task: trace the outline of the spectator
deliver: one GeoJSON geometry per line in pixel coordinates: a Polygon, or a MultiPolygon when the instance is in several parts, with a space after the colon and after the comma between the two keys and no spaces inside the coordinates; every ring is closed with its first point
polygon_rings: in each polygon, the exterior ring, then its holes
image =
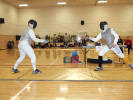
{"type": "Polygon", "coordinates": [[[128,54],[130,54],[130,50],[132,49],[132,40],[128,39],[130,38],[128,36],[127,39],[126,39],[124,44],[127,46],[128,50],[128,54]]]}
{"type": "Polygon", "coordinates": [[[82,45],[85,46],[86,46],[86,40],[84,36],[82,38],[82,45]]]}
{"type": "Polygon", "coordinates": [[[65,33],[64,40],[64,47],[67,48],[68,47],[69,37],[67,34],[68,33],[65,33]]]}
{"type": "Polygon", "coordinates": [[[57,38],[55,33],[54,35],[53,40],[53,46],[56,47],[57,47],[56,42],[57,38]]]}
{"type": "Polygon", "coordinates": [[[123,41],[120,36],[117,43],[118,44],[123,54],[123,41]]]}

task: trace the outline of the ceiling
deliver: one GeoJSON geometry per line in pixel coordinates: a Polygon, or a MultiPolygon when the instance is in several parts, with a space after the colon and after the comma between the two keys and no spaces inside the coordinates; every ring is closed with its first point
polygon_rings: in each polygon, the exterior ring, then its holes
{"type": "MultiPolygon", "coordinates": [[[[67,2],[67,5],[65,6],[82,6],[93,5],[97,5],[96,2],[98,0],[2,0],[5,1],[7,3],[8,3],[17,7],[18,7],[18,4],[23,3],[27,3],[31,6],[28,7],[51,7],[60,6],[56,4],[56,2],[63,1],[67,2]]],[[[104,5],[109,5],[124,4],[133,4],[133,0],[108,0],[108,3],[104,5]]]]}

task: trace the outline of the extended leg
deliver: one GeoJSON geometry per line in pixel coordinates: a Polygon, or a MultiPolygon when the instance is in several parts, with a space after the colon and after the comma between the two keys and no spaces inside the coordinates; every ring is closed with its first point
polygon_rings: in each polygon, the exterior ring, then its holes
{"type": "Polygon", "coordinates": [[[112,48],[112,49],[119,57],[123,59],[126,64],[132,69],[133,69],[133,66],[130,62],[126,56],[124,56],[124,55],[120,49],[118,45],[117,44],[115,48],[112,48]]]}

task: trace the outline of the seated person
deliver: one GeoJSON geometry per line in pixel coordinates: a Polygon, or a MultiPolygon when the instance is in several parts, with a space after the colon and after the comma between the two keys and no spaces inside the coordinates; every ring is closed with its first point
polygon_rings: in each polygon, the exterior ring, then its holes
{"type": "Polygon", "coordinates": [[[131,41],[129,37],[126,38],[128,39],[126,39],[124,44],[127,46],[128,50],[128,54],[130,54],[130,50],[132,49],[132,39],[131,41]]]}
{"type": "Polygon", "coordinates": [[[117,43],[118,44],[123,54],[123,41],[120,36],[117,43]]]}

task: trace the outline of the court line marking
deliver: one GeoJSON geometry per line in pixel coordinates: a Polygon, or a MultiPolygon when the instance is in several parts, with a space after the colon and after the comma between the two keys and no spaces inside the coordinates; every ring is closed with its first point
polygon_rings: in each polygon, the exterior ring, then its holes
{"type": "Polygon", "coordinates": [[[23,88],[14,96],[9,100],[14,100],[22,93],[27,89],[28,89],[33,82],[34,81],[31,81],[23,88]]]}
{"type": "Polygon", "coordinates": [[[33,82],[37,81],[48,82],[133,82],[133,80],[45,80],[37,79],[39,80],[25,79],[0,79],[0,81],[28,81],[32,82],[35,81],[33,82]]]}

